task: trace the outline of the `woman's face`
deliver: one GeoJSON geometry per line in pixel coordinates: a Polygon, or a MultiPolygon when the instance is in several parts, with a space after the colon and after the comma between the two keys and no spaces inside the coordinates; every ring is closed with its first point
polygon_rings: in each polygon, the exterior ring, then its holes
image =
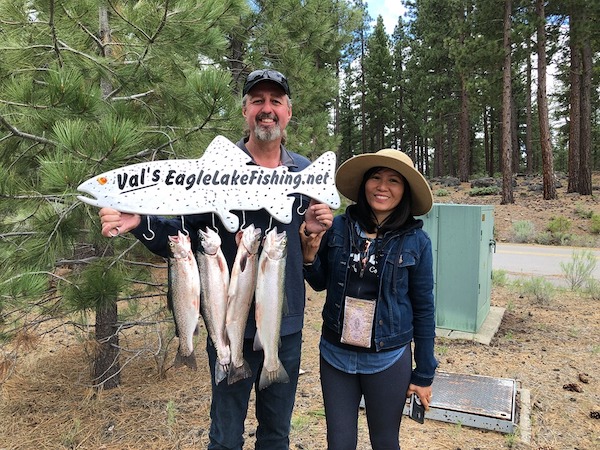
{"type": "Polygon", "coordinates": [[[405,180],[397,171],[390,169],[384,168],[370,175],[365,184],[365,192],[367,201],[379,223],[383,222],[399,204],[404,193],[405,187],[405,180]]]}

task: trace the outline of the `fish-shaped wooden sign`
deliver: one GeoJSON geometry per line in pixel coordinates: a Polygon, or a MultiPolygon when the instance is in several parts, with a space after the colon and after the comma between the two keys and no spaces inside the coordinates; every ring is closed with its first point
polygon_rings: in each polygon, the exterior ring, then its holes
{"type": "Polygon", "coordinates": [[[291,223],[294,199],[290,194],[302,194],[326,204],[335,210],[341,203],[335,184],[336,155],[330,151],[325,153],[305,169],[299,172],[291,172],[287,167],[267,168],[253,164],[250,156],[223,136],[217,136],[209,145],[200,159],[161,160],[135,164],[110,171],[89,179],[78,186],[78,190],[91,196],[77,196],[81,201],[97,207],[109,207],[123,212],[150,215],[185,215],[203,213],[214,213],[218,215],[227,229],[233,232],[239,229],[239,218],[230,211],[247,211],[264,209],[281,223],[291,223]]]}

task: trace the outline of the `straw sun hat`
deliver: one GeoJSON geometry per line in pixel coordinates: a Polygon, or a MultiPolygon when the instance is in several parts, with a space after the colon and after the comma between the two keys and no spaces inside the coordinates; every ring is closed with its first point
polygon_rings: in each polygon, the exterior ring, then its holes
{"type": "Polygon", "coordinates": [[[374,167],[383,167],[392,169],[400,173],[407,181],[410,186],[412,197],[412,208],[411,213],[415,216],[426,214],[433,206],[433,196],[428,183],[421,173],[416,170],[410,157],[401,151],[393,149],[382,149],[375,153],[367,153],[352,157],[344,162],[338,169],[336,173],[336,184],[340,193],[352,201],[357,202],[358,194],[365,172],[374,167]]]}

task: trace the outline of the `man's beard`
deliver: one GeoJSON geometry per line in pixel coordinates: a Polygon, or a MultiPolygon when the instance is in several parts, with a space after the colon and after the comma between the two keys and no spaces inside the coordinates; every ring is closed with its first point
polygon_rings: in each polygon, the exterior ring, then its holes
{"type": "Polygon", "coordinates": [[[272,115],[267,114],[256,116],[257,123],[254,128],[254,132],[257,139],[265,142],[269,142],[280,139],[282,135],[282,131],[280,127],[276,117],[272,115]],[[269,118],[275,120],[276,122],[274,127],[265,128],[260,125],[259,121],[264,118],[269,118]]]}
{"type": "Polygon", "coordinates": [[[254,130],[256,138],[261,141],[270,142],[281,138],[282,134],[281,129],[278,125],[272,128],[268,129],[263,128],[259,125],[256,125],[254,130]]]}

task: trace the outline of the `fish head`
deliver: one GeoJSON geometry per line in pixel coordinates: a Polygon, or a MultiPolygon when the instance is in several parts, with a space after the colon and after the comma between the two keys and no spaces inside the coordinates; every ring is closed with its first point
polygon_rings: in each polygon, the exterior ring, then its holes
{"type": "Polygon", "coordinates": [[[285,230],[280,233],[277,232],[277,228],[276,227],[269,231],[265,237],[263,245],[263,252],[266,252],[270,259],[284,259],[287,255],[287,235],[285,230]]]}
{"type": "Polygon", "coordinates": [[[260,228],[255,228],[253,224],[250,224],[249,226],[243,229],[242,234],[241,243],[250,254],[257,254],[260,244],[260,239],[262,232],[260,228]]]}
{"type": "Polygon", "coordinates": [[[202,249],[205,254],[211,255],[215,255],[218,251],[221,245],[221,239],[217,232],[209,227],[207,227],[206,232],[199,228],[198,232],[200,240],[200,244],[202,249]]]}
{"type": "Polygon", "coordinates": [[[179,259],[183,259],[189,256],[189,252],[191,251],[191,242],[189,236],[185,235],[178,231],[178,235],[174,236],[169,235],[168,238],[169,250],[169,254],[171,258],[179,259]]]}

